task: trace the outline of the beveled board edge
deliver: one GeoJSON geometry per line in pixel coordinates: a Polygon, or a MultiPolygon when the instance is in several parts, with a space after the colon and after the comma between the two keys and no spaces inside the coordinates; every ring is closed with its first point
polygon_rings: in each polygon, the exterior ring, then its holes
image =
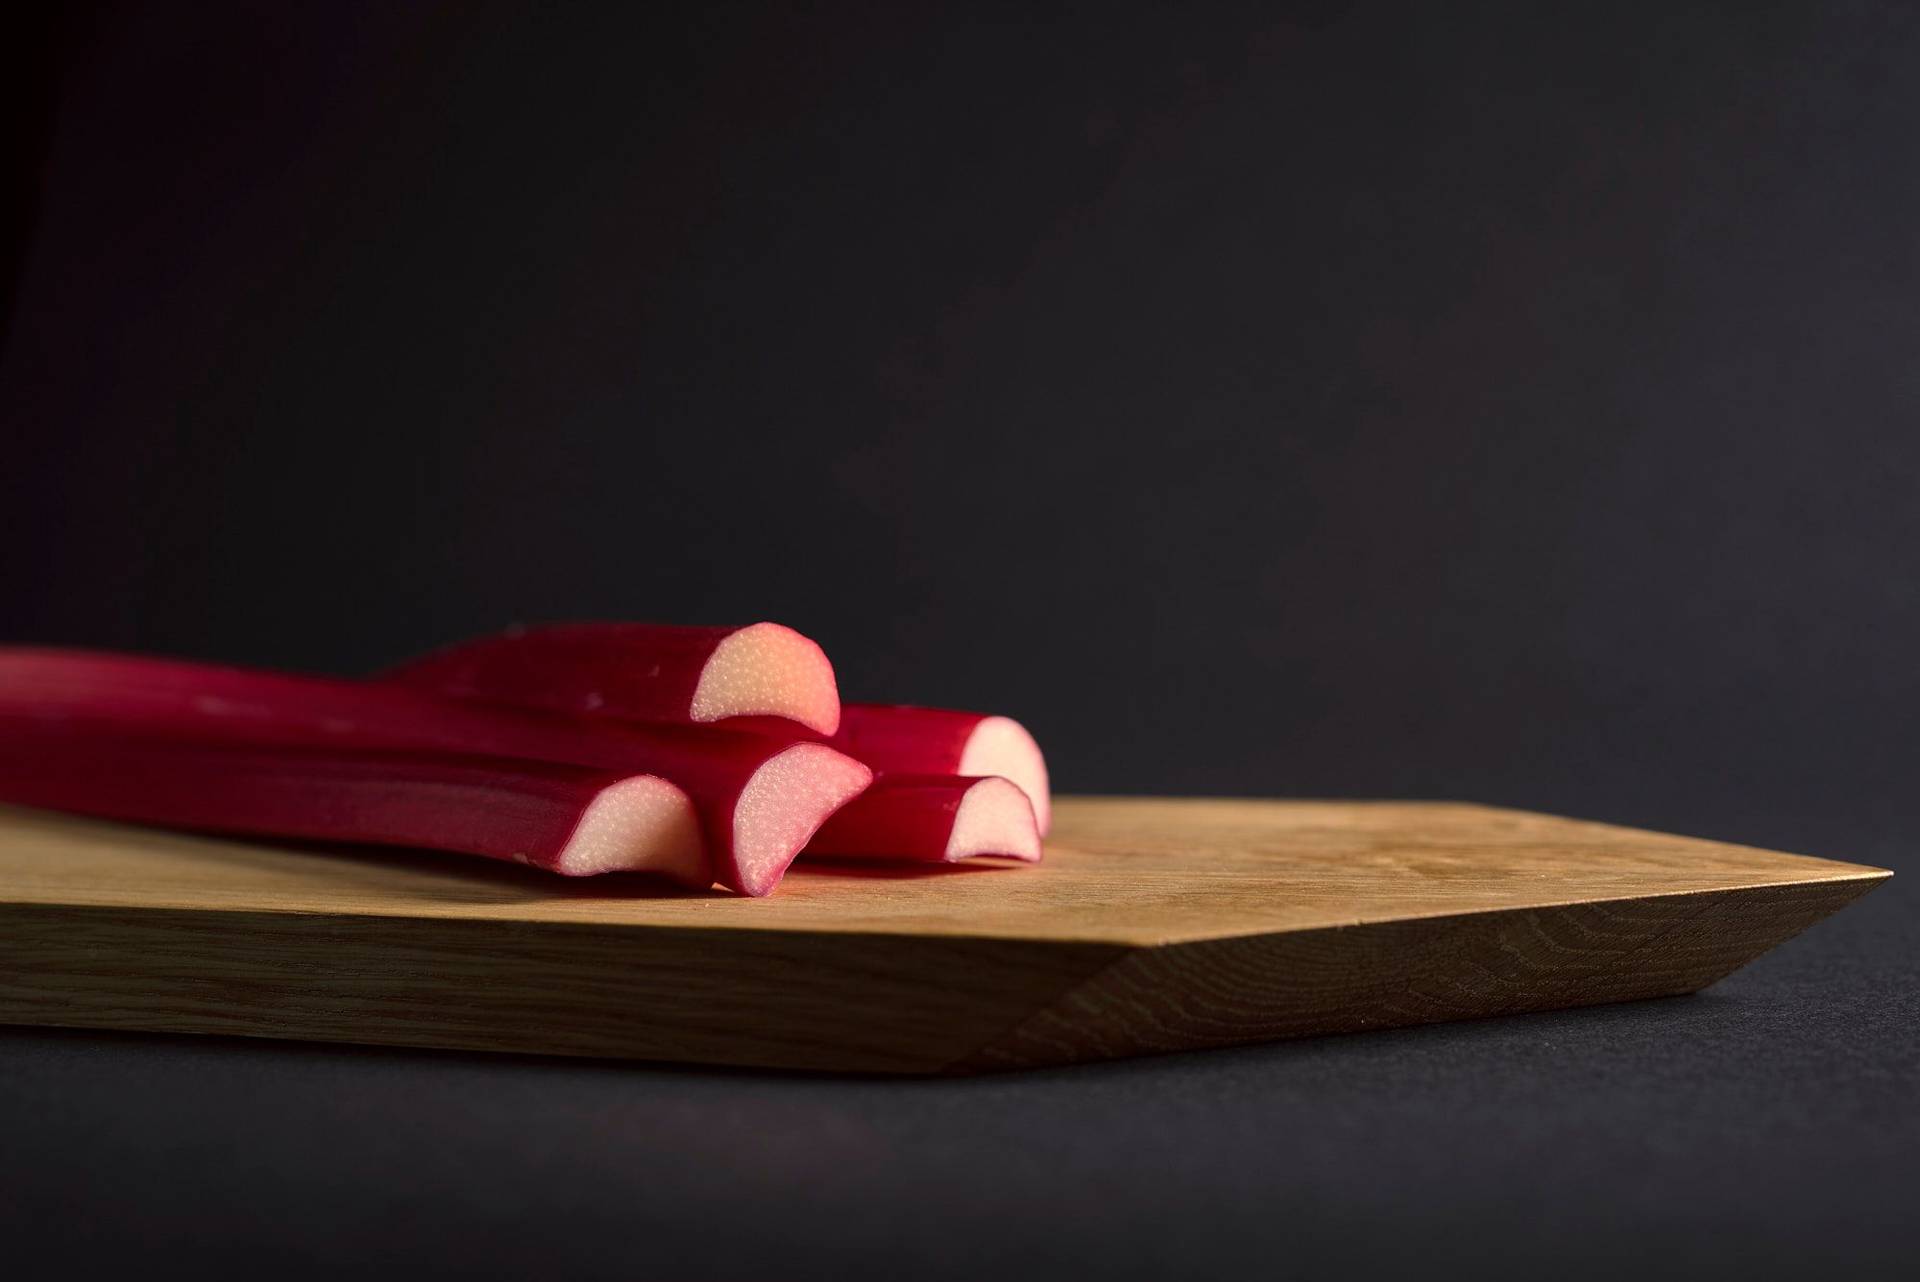
{"type": "Polygon", "coordinates": [[[1000,1071],[1552,1010],[1694,993],[1739,969],[1865,894],[1892,874],[1512,909],[1193,941],[1128,951],[1000,1037],[946,1067],[953,1074],[1000,1071]]]}

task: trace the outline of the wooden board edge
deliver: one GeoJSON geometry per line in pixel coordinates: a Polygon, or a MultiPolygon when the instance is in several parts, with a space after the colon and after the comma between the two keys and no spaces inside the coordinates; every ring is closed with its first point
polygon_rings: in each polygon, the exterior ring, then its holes
{"type": "Polygon", "coordinates": [[[1119,950],[1111,946],[918,936],[765,932],[318,914],[0,904],[0,1023],[267,1038],[765,1068],[908,1074],[935,1073],[1106,967],[1119,950]]]}
{"type": "Polygon", "coordinates": [[[945,1066],[950,1075],[994,1072],[1609,1003],[1696,992],[1738,969],[1862,896],[1892,875],[1874,869],[1870,875],[1472,913],[1173,943],[1132,949],[998,1038],[945,1066]]]}

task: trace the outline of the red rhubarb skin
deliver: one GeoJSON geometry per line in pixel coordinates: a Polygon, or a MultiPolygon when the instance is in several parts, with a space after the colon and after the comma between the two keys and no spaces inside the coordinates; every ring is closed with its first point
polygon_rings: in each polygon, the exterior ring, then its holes
{"type": "Polygon", "coordinates": [[[565,713],[669,724],[690,724],[692,702],[703,673],[716,648],[739,628],[634,624],[590,623],[543,626],[455,644],[399,666],[383,675],[419,689],[565,713]]]}
{"type": "Polygon", "coordinates": [[[396,684],[317,677],[148,657],[68,650],[0,649],[0,716],[84,723],[123,734],[294,746],[337,745],[361,750],[482,756],[582,766],[623,775],[653,774],[687,792],[700,818],[714,880],[739,893],[764,893],[768,886],[751,886],[734,848],[734,813],[745,785],[758,769],[792,742],[702,728],[590,721],[430,695],[396,684]]]}
{"type": "Polygon", "coordinates": [[[909,705],[843,703],[839,729],[833,735],[821,735],[782,718],[759,716],[735,718],[728,722],[728,728],[783,742],[815,742],[827,744],[865,763],[881,774],[955,775],[975,727],[992,715],[909,705]]]}
{"type": "Polygon", "coordinates": [[[875,858],[919,862],[947,862],[947,851],[961,803],[980,779],[950,775],[886,775],[832,815],[808,844],[804,852],[808,857],[875,858]]]}
{"type": "Polygon", "coordinates": [[[0,719],[0,800],[110,819],[222,833],[404,846],[470,854],[560,872],[559,860],[591,802],[624,776],[586,767],[452,755],[386,753],[349,748],[248,745],[228,739],[201,741],[104,732],[94,725],[0,719]]]}
{"type": "Polygon", "coordinates": [[[953,774],[958,768],[971,734],[987,714],[905,705],[843,704],[839,731],[824,741],[885,774],[953,774]]]}

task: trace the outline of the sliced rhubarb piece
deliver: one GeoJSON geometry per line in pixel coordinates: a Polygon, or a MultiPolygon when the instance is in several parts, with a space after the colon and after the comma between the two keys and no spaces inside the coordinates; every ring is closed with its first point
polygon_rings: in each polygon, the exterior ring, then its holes
{"type": "Polygon", "coordinates": [[[651,775],[675,785],[693,799],[705,837],[711,880],[751,896],[769,893],[821,821],[871,781],[870,769],[828,746],[696,728],[593,721],[435,696],[392,683],[351,681],[136,656],[54,650],[0,649],[0,716],[71,723],[127,734],[290,746],[337,746],[369,751],[456,754],[549,762],[629,775],[651,775]]]}
{"type": "Polygon", "coordinates": [[[916,862],[951,862],[979,856],[998,856],[1033,862],[1041,858],[1041,841],[1031,803],[1023,789],[1003,778],[969,778],[946,775],[881,775],[870,788],[831,816],[802,852],[808,856],[894,859],[916,862]]]}
{"type": "Polygon", "coordinates": [[[741,628],[595,623],[544,626],[456,644],[394,668],[386,677],[440,693],[512,705],[625,720],[671,724],[709,723],[742,716],[781,716],[826,736],[835,733],[841,708],[832,667],[820,645],[788,627],[764,622],[741,628]]]}
{"type": "Polygon", "coordinates": [[[510,860],[572,877],[622,871],[657,873],[702,889],[712,884],[693,804],[679,788],[653,775],[624,776],[586,767],[472,756],[385,753],[341,745],[312,747],[128,735],[86,721],[0,718],[0,800],[96,817],[224,833],[417,847],[510,860]]]}
{"type": "Polygon", "coordinates": [[[840,729],[829,742],[873,768],[879,774],[942,774],[975,777],[998,776],[1017,784],[1030,799],[1041,836],[1050,831],[1050,796],[1045,758],[1035,740],[1018,722],[1008,717],[905,705],[847,704],[842,709],[840,729]]]}

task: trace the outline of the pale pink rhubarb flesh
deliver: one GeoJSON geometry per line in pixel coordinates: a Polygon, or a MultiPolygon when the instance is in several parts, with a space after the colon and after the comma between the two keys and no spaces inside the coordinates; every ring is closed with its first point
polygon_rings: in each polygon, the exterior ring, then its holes
{"type": "Polygon", "coordinates": [[[709,724],[739,717],[780,717],[826,736],[837,730],[841,707],[833,668],[819,644],[786,626],[764,622],[738,628],[610,623],[566,624],[517,629],[501,635],[458,643],[402,665],[384,675],[389,680],[456,697],[613,720],[678,724],[709,724]]]}
{"type": "MultiPolygon", "coordinates": [[[[53,650],[0,649],[0,716],[121,734],[231,742],[243,747],[328,748],[394,754],[477,756],[591,768],[603,779],[650,775],[686,794],[699,818],[707,864],[705,882],[756,896],[768,893],[826,815],[872,779],[869,768],[823,745],[787,743],[710,728],[615,723],[555,715],[433,695],[392,683],[343,680],[137,656],[53,650]]],[[[605,834],[640,818],[634,807],[610,803],[591,813],[569,862],[580,867],[594,864],[605,834]]]]}
{"type": "Polygon", "coordinates": [[[1042,852],[1041,837],[1030,797],[1022,787],[1002,777],[987,777],[972,780],[953,823],[944,858],[951,861],[981,856],[1010,858],[1028,862],[1039,862],[1042,852]]]}
{"type": "Polygon", "coordinates": [[[789,748],[758,769],[742,792],[733,816],[734,842],[742,891],[757,897],[771,892],[795,857],[830,817],[867,788],[874,777],[867,767],[824,745],[802,743],[789,748]]]}
{"type": "Polygon", "coordinates": [[[697,723],[709,723],[744,716],[782,716],[827,736],[837,731],[841,707],[834,672],[822,648],[810,639],[783,625],[764,622],[736,630],[719,643],[702,669],[690,705],[690,718],[697,723]]]}
{"type": "Polygon", "coordinates": [[[585,876],[618,871],[649,871],[664,874],[683,884],[703,888],[713,884],[695,809],[687,795],[671,783],[653,776],[633,776],[605,785],[588,805],[554,862],[553,870],[568,876],[585,876]]]}

